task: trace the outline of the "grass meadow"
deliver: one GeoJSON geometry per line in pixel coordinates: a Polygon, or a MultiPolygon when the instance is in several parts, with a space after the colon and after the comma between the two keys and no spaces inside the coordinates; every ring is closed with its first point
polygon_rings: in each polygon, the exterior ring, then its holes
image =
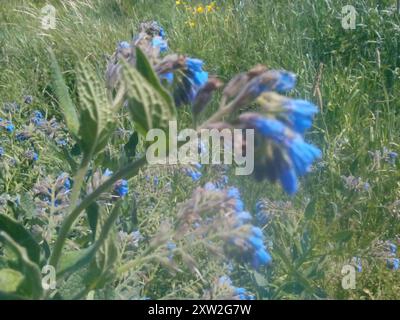
{"type": "MultiPolygon", "coordinates": [[[[393,246],[400,245],[400,160],[396,158],[400,150],[400,16],[394,0],[320,1],[254,0],[199,1],[91,0],[39,1],[2,1],[0,9],[0,118],[13,122],[13,133],[0,126],[0,214],[16,219],[33,237],[41,249],[41,268],[54,246],[67,207],[46,206],[36,194],[64,172],[73,179],[80,156],[66,126],[53,81],[49,47],[53,51],[74,103],[78,103],[79,85],[77,73],[78,61],[90,65],[98,76],[104,80],[108,58],[113,54],[119,41],[131,39],[141,21],[156,21],[164,28],[170,51],[204,60],[204,69],[224,82],[258,64],[295,72],[299,84],[287,95],[311,101],[318,106],[319,112],[304,138],[322,150],[322,158],[312,166],[311,172],[300,179],[299,192],[289,197],[279,185],[268,181],[256,182],[251,176],[236,176],[230,168],[204,167],[200,180],[194,181],[182,172],[170,168],[145,166],[129,182],[129,193],[119,202],[121,213],[112,227],[118,250],[112,266],[116,277],[109,281],[107,277],[82,288],[82,269],[57,279],[57,289],[43,297],[69,299],[216,299],[224,296],[215,288],[219,278],[228,274],[235,287],[243,288],[257,299],[400,299],[400,273],[397,269],[399,255],[393,246]],[[267,218],[261,226],[272,261],[270,265],[256,269],[245,263],[228,261],[210,253],[204,244],[197,246],[178,241],[175,259],[160,258],[165,249],[152,250],[163,241],[163,230],[177,221],[179,211],[196,189],[208,182],[221,179],[239,189],[246,209],[254,216],[262,209],[267,218]],[[50,2],[55,7],[56,24],[54,29],[43,30],[41,8],[50,2]],[[345,30],[342,25],[342,7],[351,3],[357,11],[355,29],[345,30]],[[32,117],[34,111],[41,111],[47,127],[36,128],[32,117]],[[347,272],[346,265],[354,266],[354,286],[346,287],[347,272]],[[29,139],[23,139],[17,134],[26,134],[29,139]]],[[[130,161],[129,148],[134,127],[126,110],[122,109],[115,118],[116,127],[104,149],[88,168],[88,178],[98,169],[116,171],[119,166],[130,161]]],[[[0,278],[0,292],[14,292],[33,298],[29,289],[21,289],[27,275],[18,269],[5,243],[0,243],[0,268],[8,268],[0,278]]],[[[77,220],[65,243],[65,248],[71,256],[84,251],[91,243],[90,222],[83,213],[77,220]]],[[[180,128],[190,126],[190,107],[183,106],[176,110],[180,128]]],[[[219,92],[199,118],[204,121],[218,108],[219,92]]],[[[95,182],[87,178],[81,193],[89,193],[95,182]]],[[[144,151],[141,137],[135,144],[137,154],[144,151]]]]}

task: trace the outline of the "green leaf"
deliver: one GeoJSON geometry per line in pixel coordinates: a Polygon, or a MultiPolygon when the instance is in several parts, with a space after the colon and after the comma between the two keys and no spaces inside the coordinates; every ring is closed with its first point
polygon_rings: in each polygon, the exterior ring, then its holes
{"type": "Polygon", "coordinates": [[[130,137],[128,141],[124,146],[124,150],[126,155],[128,159],[130,159],[134,157],[136,153],[136,150],[139,140],[137,132],[135,131],[130,137]]]}
{"type": "Polygon", "coordinates": [[[0,231],[0,240],[13,251],[17,258],[19,263],[18,270],[25,276],[24,280],[20,285],[17,293],[22,295],[28,297],[35,299],[39,299],[42,295],[43,291],[41,280],[42,280],[41,274],[37,264],[33,263],[29,258],[27,252],[25,248],[21,246],[15,241],[6,233],[4,231],[0,231]]]}
{"type": "Polygon", "coordinates": [[[25,298],[19,295],[12,293],[5,292],[0,290],[0,301],[7,300],[25,300],[25,298]]]}
{"type": "Polygon", "coordinates": [[[88,222],[93,234],[93,239],[95,239],[96,233],[97,224],[98,220],[99,212],[99,207],[97,203],[95,202],[93,202],[86,210],[87,214],[88,222]]]}
{"type": "Polygon", "coordinates": [[[19,272],[15,270],[7,268],[0,270],[0,291],[7,292],[13,292],[17,291],[18,286],[19,286],[24,278],[24,276],[19,272]]]}
{"type": "Polygon", "coordinates": [[[68,252],[61,258],[59,275],[69,274],[75,272],[87,264],[91,263],[87,277],[91,281],[90,286],[101,279],[110,272],[118,255],[117,252],[117,247],[114,242],[113,225],[119,214],[121,202],[118,202],[114,207],[111,213],[107,215],[104,208],[97,205],[93,208],[95,216],[91,223],[96,223],[96,227],[90,226],[93,228],[95,237],[93,245],[87,248],[76,251],[68,252]],[[99,259],[110,261],[101,267],[97,262],[98,262],[99,257],[104,257],[99,259]],[[105,250],[107,253],[104,255],[105,250]]]}
{"type": "Polygon", "coordinates": [[[352,238],[353,234],[353,232],[349,230],[346,230],[338,232],[334,235],[334,239],[339,242],[347,242],[352,238]]]}
{"type": "Polygon", "coordinates": [[[51,58],[51,63],[52,75],[56,94],[66,122],[68,128],[70,132],[73,136],[78,137],[79,127],[79,120],[77,112],[69,93],[68,88],[65,82],[58,64],[54,54],[50,48],[49,50],[51,58]]]}
{"type": "Polygon", "coordinates": [[[95,258],[90,265],[86,280],[87,286],[91,288],[101,288],[115,276],[113,270],[115,266],[115,263],[118,257],[118,247],[115,240],[116,236],[115,231],[114,224],[120,212],[121,201],[116,204],[111,212],[107,214],[104,207],[99,207],[98,225],[96,229],[96,243],[95,241],[96,254],[95,258]]]}
{"type": "Polygon", "coordinates": [[[64,252],[60,259],[60,261],[58,275],[62,275],[67,272],[69,273],[72,272],[76,271],[84,265],[90,262],[90,257],[87,259],[84,258],[91,254],[90,253],[92,249],[91,247],[83,249],[77,250],[64,252]]]}
{"type": "Polygon", "coordinates": [[[114,117],[107,99],[104,85],[100,80],[95,71],[87,64],[81,63],[79,68],[78,77],[78,90],[80,103],[79,107],[80,117],[80,128],[79,132],[80,140],[80,144],[84,153],[88,155],[94,154],[100,152],[106,145],[115,126],[114,117]]]}
{"type": "Polygon", "coordinates": [[[128,105],[130,111],[136,128],[139,133],[145,136],[148,130],[155,128],[167,130],[169,121],[176,119],[176,111],[170,96],[166,94],[163,88],[153,84],[144,78],[140,72],[123,61],[122,62],[123,70],[122,75],[127,89],[128,105]]]}
{"type": "Polygon", "coordinates": [[[260,273],[256,271],[253,271],[253,275],[256,282],[259,287],[263,287],[263,288],[267,287],[268,283],[268,280],[260,273]]]}
{"type": "Polygon", "coordinates": [[[173,100],[171,96],[167,90],[163,87],[158,77],[146,56],[141,49],[137,45],[136,50],[136,65],[137,69],[140,73],[153,87],[165,100],[166,102],[173,111],[175,115],[176,114],[173,100]]]}
{"type": "Polygon", "coordinates": [[[6,233],[16,242],[21,246],[25,248],[29,257],[34,263],[39,264],[40,258],[40,247],[28,230],[25,229],[21,224],[5,215],[0,213],[0,231],[4,231],[6,233]]]}

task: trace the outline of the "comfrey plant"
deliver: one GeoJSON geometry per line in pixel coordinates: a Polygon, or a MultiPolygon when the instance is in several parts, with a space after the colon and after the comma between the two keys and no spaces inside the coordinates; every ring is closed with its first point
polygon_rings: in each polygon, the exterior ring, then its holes
{"type": "MultiPolygon", "coordinates": [[[[262,229],[253,225],[251,214],[246,211],[238,189],[226,186],[227,178],[217,184],[209,183],[194,190],[192,197],[180,205],[173,221],[166,220],[154,236],[143,235],[136,228],[118,233],[116,227],[124,203],[129,202],[129,182],[148,162],[146,151],[149,145],[145,137],[153,129],[161,131],[170,139],[170,121],[176,121],[179,109],[189,105],[192,113],[192,129],[198,134],[207,129],[233,133],[233,153],[254,153],[255,165],[254,177],[259,180],[279,181],[286,193],[293,194],[298,190],[298,177],[307,174],[313,162],[321,156],[320,150],[304,140],[304,132],[310,128],[317,108],[308,101],[293,99],[280,95],[294,89],[296,76],[286,71],[269,69],[260,65],[236,76],[224,86],[223,82],[205,72],[203,60],[169,52],[165,31],[155,22],[146,22],[139,25],[139,33],[130,41],[120,42],[108,63],[106,74],[106,85],[90,65],[81,62],[77,68],[77,101],[71,97],[54,55],[50,49],[55,93],[69,133],[69,141],[74,141],[73,151],[68,149],[69,144],[63,144],[72,174],[64,174],[57,178],[55,185],[45,182],[36,186],[38,202],[42,204],[43,212],[52,212],[63,219],[56,224],[56,237],[35,237],[17,221],[5,215],[0,215],[0,240],[6,248],[14,253],[13,257],[0,264],[8,266],[0,272],[15,274],[15,285],[8,291],[0,294],[33,298],[64,298],[65,283],[78,283],[71,297],[81,299],[92,291],[107,288],[117,279],[122,279],[128,272],[140,270],[144,263],[154,259],[180,273],[182,264],[201,276],[190,250],[197,245],[221,258],[246,263],[259,270],[273,260],[265,246],[262,229]],[[135,154],[123,155],[110,165],[104,151],[112,142],[112,136],[117,131],[118,117],[125,110],[129,110],[133,130],[127,146],[136,150],[135,154]],[[121,234],[127,242],[125,233],[134,235],[133,246],[147,244],[148,248],[126,260],[121,252],[121,234]],[[207,120],[202,113],[212,101],[214,92],[222,90],[219,108],[207,120]],[[53,269],[57,287],[43,286],[41,271],[45,265],[53,269]],[[253,142],[243,130],[250,130],[255,134],[253,142]],[[76,229],[86,230],[77,234],[76,229]]],[[[41,127],[47,123],[40,112],[34,112],[31,121],[32,126],[41,127]]],[[[254,298],[243,289],[231,287],[231,295],[241,299],[254,298]]],[[[199,181],[201,166],[194,162],[188,176],[199,181]]],[[[1,119],[0,127],[11,133],[14,129],[10,121],[1,119]]],[[[166,145],[164,150],[158,150],[167,156],[174,150],[166,145]]]]}

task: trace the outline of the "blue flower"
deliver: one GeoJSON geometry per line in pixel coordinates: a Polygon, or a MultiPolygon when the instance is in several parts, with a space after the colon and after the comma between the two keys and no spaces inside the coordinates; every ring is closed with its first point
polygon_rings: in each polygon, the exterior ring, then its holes
{"type": "Polygon", "coordinates": [[[182,80],[181,80],[178,88],[174,92],[174,97],[176,105],[179,106],[183,104],[188,104],[193,103],[195,99],[199,90],[208,80],[208,73],[202,70],[203,64],[204,64],[202,60],[190,58],[186,58],[186,63],[185,61],[186,68],[183,72],[182,80]]]}
{"type": "Polygon", "coordinates": [[[360,257],[355,257],[353,258],[357,269],[357,272],[360,272],[358,273],[362,272],[362,261],[360,257]]]}
{"type": "Polygon", "coordinates": [[[256,98],[260,95],[265,92],[275,91],[280,93],[284,93],[291,90],[295,87],[296,83],[296,76],[292,72],[273,70],[269,70],[252,79],[249,83],[248,89],[245,93],[245,96],[251,98],[252,100],[256,98]]]}
{"type": "Polygon", "coordinates": [[[291,168],[284,168],[281,173],[279,177],[282,186],[285,191],[286,192],[290,195],[292,195],[297,192],[298,188],[298,184],[297,177],[294,170],[291,168]]]}
{"type": "Polygon", "coordinates": [[[301,176],[308,172],[311,165],[315,160],[321,157],[321,151],[314,146],[305,142],[301,136],[298,136],[293,139],[287,140],[287,144],[290,157],[294,165],[297,174],[301,176]]]}
{"type": "Polygon", "coordinates": [[[13,132],[15,128],[11,121],[7,120],[5,126],[6,131],[11,133],[13,132]]]}
{"type": "Polygon", "coordinates": [[[390,164],[394,165],[398,156],[398,153],[391,151],[387,153],[388,157],[388,160],[387,160],[390,164]]]}
{"type": "Polygon", "coordinates": [[[189,168],[190,169],[186,169],[185,172],[187,176],[192,177],[190,178],[194,181],[198,181],[202,177],[202,173],[195,169],[189,168]]]}
{"type": "Polygon", "coordinates": [[[129,42],[125,41],[122,41],[118,43],[117,47],[119,50],[126,49],[130,48],[130,46],[129,42]]]}
{"type": "Polygon", "coordinates": [[[61,146],[65,146],[67,145],[67,141],[64,139],[57,139],[56,142],[57,145],[63,147],[61,146]]]}
{"type": "Polygon", "coordinates": [[[252,220],[252,217],[250,213],[246,211],[236,212],[236,218],[239,222],[239,225],[242,225],[252,220]]]}
{"type": "Polygon", "coordinates": [[[159,76],[161,80],[166,80],[168,84],[172,85],[174,78],[174,74],[172,72],[169,72],[162,74],[159,76]]]}
{"type": "Polygon", "coordinates": [[[4,148],[2,147],[0,147],[0,157],[4,155],[4,148]]]}
{"type": "Polygon", "coordinates": [[[297,176],[302,176],[309,171],[312,164],[315,160],[321,157],[321,151],[313,145],[306,143],[301,135],[293,131],[278,119],[266,118],[254,113],[248,113],[240,116],[240,120],[243,121],[245,126],[256,129],[256,138],[258,133],[264,140],[259,138],[260,142],[258,144],[260,151],[255,151],[266,154],[256,158],[255,167],[255,177],[260,180],[267,178],[274,182],[279,179],[284,190],[289,194],[294,194],[298,188],[297,176]]]}
{"type": "Polygon", "coordinates": [[[109,177],[114,173],[112,171],[107,168],[104,172],[103,175],[103,176],[108,177],[109,177]]]}
{"type": "Polygon", "coordinates": [[[27,150],[24,154],[25,157],[30,161],[37,161],[39,157],[37,153],[35,151],[31,150],[27,150]]]}
{"type": "Polygon", "coordinates": [[[229,276],[223,275],[225,276],[221,276],[218,281],[219,285],[224,286],[232,286],[232,281],[229,276]]]}
{"type": "Polygon", "coordinates": [[[253,119],[253,124],[255,129],[265,137],[275,139],[279,141],[282,140],[285,135],[285,133],[287,129],[285,125],[281,122],[275,119],[274,119],[258,117],[253,119]]]}
{"type": "Polygon", "coordinates": [[[168,46],[167,42],[160,37],[158,36],[157,36],[152,39],[152,47],[155,48],[159,48],[160,52],[162,53],[167,51],[168,50],[168,46]]]}
{"type": "Polygon", "coordinates": [[[275,90],[280,93],[283,93],[291,90],[295,87],[296,83],[296,75],[290,72],[286,71],[282,70],[284,71],[278,71],[279,76],[277,82],[275,86],[275,90]]]}
{"type": "Polygon", "coordinates": [[[166,35],[165,31],[163,27],[159,26],[159,36],[164,39],[166,35]]]}
{"type": "Polygon", "coordinates": [[[234,207],[235,211],[234,216],[235,221],[233,227],[242,231],[240,231],[239,235],[235,235],[232,239],[232,243],[238,243],[240,248],[243,239],[246,243],[242,257],[246,260],[252,263],[253,267],[257,269],[261,266],[271,263],[272,259],[267,250],[264,244],[264,238],[263,231],[258,227],[248,224],[252,219],[251,213],[242,210],[245,208],[241,199],[239,190],[235,187],[232,187],[227,190],[227,197],[235,201],[234,207]],[[237,203],[240,203],[239,208],[237,208],[237,203]]]}
{"type": "Polygon", "coordinates": [[[237,295],[242,295],[246,293],[246,289],[242,288],[235,288],[234,294],[237,295]]]}
{"type": "Polygon", "coordinates": [[[64,187],[66,190],[70,190],[71,188],[71,182],[69,178],[67,176],[66,180],[65,178],[64,187]]]}
{"type": "Polygon", "coordinates": [[[398,270],[400,266],[400,259],[398,258],[389,258],[391,259],[387,259],[387,267],[392,270],[398,270]]]}
{"type": "Polygon", "coordinates": [[[128,194],[129,189],[127,180],[122,179],[118,181],[117,181],[114,186],[114,190],[116,194],[120,197],[122,197],[128,194]]]}
{"type": "Polygon", "coordinates": [[[263,201],[262,200],[258,200],[255,207],[255,214],[257,221],[259,225],[266,225],[270,220],[270,213],[265,209],[267,209],[263,201]]]}
{"type": "Polygon", "coordinates": [[[391,254],[396,254],[397,250],[397,246],[393,243],[389,243],[389,250],[391,254]]]}
{"type": "Polygon", "coordinates": [[[235,204],[235,209],[238,213],[239,212],[244,210],[244,204],[242,200],[240,199],[236,199],[235,204]]]}
{"type": "Polygon", "coordinates": [[[208,80],[208,73],[202,70],[203,65],[203,61],[199,59],[187,58],[186,61],[186,65],[188,70],[192,76],[192,77],[194,84],[200,87],[205,84],[208,80]]]}
{"type": "Polygon", "coordinates": [[[240,199],[240,192],[238,188],[234,187],[230,187],[227,192],[227,196],[230,198],[240,199]]]}
{"type": "Polygon", "coordinates": [[[253,235],[252,235],[248,238],[248,242],[257,250],[260,249],[264,246],[263,239],[255,236],[253,235]]]}
{"type": "Polygon", "coordinates": [[[16,140],[20,142],[28,140],[30,137],[30,133],[28,132],[20,132],[16,134],[16,140]]]}
{"type": "Polygon", "coordinates": [[[44,119],[43,115],[40,111],[36,110],[35,112],[34,110],[34,114],[31,120],[34,124],[38,126],[42,125],[44,120],[42,119],[44,119]]]}
{"type": "Polygon", "coordinates": [[[204,187],[205,190],[210,191],[214,191],[218,190],[218,189],[215,184],[211,182],[207,182],[204,187]]]}
{"type": "Polygon", "coordinates": [[[318,108],[313,104],[305,100],[287,100],[283,106],[287,112],[286,114],[290,123],[290,126],[296,131],[300,133],[304,133],[308,129],[311,127],[314,114],[318,113],[318,108]]]}
{"type": "Polygon", "coordinates": [[[253,256],[253,266],[256,270],[257,269],[262,265],[267,265],[271,263],[272,261],[272,259],[269,253],[263,248],[259,249],[258,249],[253,256]]]}
{"type": "Polygon", "coordinates": [[[234,286],[232,281],[229,276],[223,275],[218,280],[218,285],[227,289],[231,291],[232,297],[241,300],[255,300],[255,296],[251,294],[244,288],[240,287],[236,287],[234,286]]]}
{"type": "Polygon", "coordinates": [[[30,95],[26,95],[24,98],[24,103],[27,104],[31,104],[33,101],[33,97],[30,95]]]}
{"type": "Polygon", "coordinates": [[[235,288],[234,291],[234,296],[239,298],[239,300],[255,300],[255,299],[254,295],[249,294],[245,288],[235,288]]]}

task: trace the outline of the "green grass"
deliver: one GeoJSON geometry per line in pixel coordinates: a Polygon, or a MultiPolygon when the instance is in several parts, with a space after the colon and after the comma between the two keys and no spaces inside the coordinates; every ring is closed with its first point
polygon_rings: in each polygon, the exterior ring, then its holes
{"type": "MultiPolygon", "coordinates": [[[[47,48],[52,47],[72,93],[76,96],[75,65],[80,58],[93,64],[101,75],[105,71],[106,57],[112,54],[118,41],[129,39],[140,20],[157,20],[165,27],[172,51],[203,59],[209,72],[224,80],[259,63],[275,68],[290,70],[298,74],[299,84],[293,95],[321,104],[313,92],[320,64],[324,64],[320,86],[322,106],[314,127],[306,137],[323,149],[323,165],[302,180],[302,189],[294,198],[288,199],[279,188],[268,183],[256,184],[249,178],[230,177],[230,182],[241,189],[247,208],[252,211],[258,198],[293,201],[294,211],[279,216],[265,228],[267,237],[273,241],[274,264],[261,276],[242,266],[233,271],[238,286],[243,286],[256,293],[259,299],[337,298],[342,299],[399,299],[399,272],[387,270],[385,259],[376,258],[377,241],[395,240],[400,233],[399,218],[392,204],[400,198],[400,180],[399,159],[394,166],[384,162],[375,165],[369,151],[388,149],[400,153],[400,34],[400,14],[395,11],[392,1],[357,1],[357,26],[355,30],[343,30],[340,23],[341,9],[348,1],[256,1],[221,1],[217,1],[218,9],[213,13],[197,16],[193,29],[185,23],[190,16],[184,9],[175,7],[175,1],[79,0],[57,2],[57,24],[55,30],[43,31],[40,26],[39,10],[47,1],[9,1],[0,8],[0,106],[13,100],[21,103],[21,110],[10,115],[0,110],[0,118],[11,117],[17,128],[23,125],[32,110],[41,110],[50,117],[63,118],[55,100],[50,75],[50,60],[47,48]],[[356,290],[342,290],[340,269],[355,256],[361,257],[365,262],[362,273],[358,273],[356,290]],[[342,176],[360,177],[371,185],[368,192],[346,190],[342,176]],[[20,102],[24,93],[34,96],[34,105],[25,105],[20,102]],[[309,244],[303,245],[309,236],[309,244]]],[[[2,167],[0,193],[13,195],[26,193],[42,176],[70,170],[46,138],[37,134],[34,139],[41,158],[33,170],[20,158],[27,144],[22,147],[14,140],[12,144],[5,146],[7,154],[17,158],[16,167],[2,167]]],[[[133,187],[139,201],[138,217],[142,224],[144,234],[153,234],[165,217],[174,215],[176,205],[190,195],[194,187],[189,181],[162,171],[157,173],[162,185],[172,181],[173,190],[166,194],[147,187],[143,175],[133,187]]],[[[206,284],[192,275],[170,275],[160,266],[151,266],[144,275],[132,275],[132,279],[118,284],[118,288],[158,298],[169,297],[197,297],[206,284]],[[129,281],[141,283],[133,288],[129,281]]],[[[222,269],[203,257],[201,264],[206,275],[217,277],[222,269]]],[[[115,145],[107,147],[107,156],[114,159],[122,147],[115,145]]],[[[121,126],[130,131],[130,123],[121,118],[121,126]]],[[[202,180],[213,179],[215,171],[202,180]]]]}

